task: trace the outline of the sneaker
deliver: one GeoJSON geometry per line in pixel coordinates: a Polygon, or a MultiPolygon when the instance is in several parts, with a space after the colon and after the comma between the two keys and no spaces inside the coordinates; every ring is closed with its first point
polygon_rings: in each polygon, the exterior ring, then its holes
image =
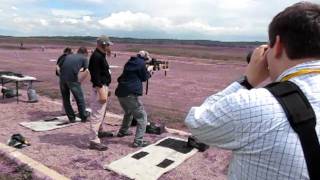
{"type": "Polygon", "coordinates": [[[113,133],[108,131],[99,131],[98,134],[99,139],[100,138],[109,137],[113,137],[113,133]]]}
{"type": "Polygon", "coordinates": [[[121,132],[119,131],[117,135],[117,137],[131,136],[133,133],[131,131],[121,132]]]}
{"type": "Polygon", "coordinates": [[[145,141],[141,141],[137,142],[134,142],[132,146],[136,148],[139,147],[145,147],[151,144],[149,143],[151,142],[145,141]]]}
{"type": "Polygon", "coordinates": [[[109,148],[107,146],[103,144],[90,141],[90,145],[89,148],[94,150],[103,151],[107,150],[109,148]]]}

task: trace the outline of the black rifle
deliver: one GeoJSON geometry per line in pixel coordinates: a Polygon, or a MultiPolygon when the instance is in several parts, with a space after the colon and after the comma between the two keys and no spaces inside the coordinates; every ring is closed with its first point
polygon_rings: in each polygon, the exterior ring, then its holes
{"type": "MultiPolygon", "coordinates": [[[[160,61],[154,58],[153,57],[150,61],[146,62],[146,66],[148,67],[149,66],[153,66],[153,71],[159,71],[163,69],[165,70],[165,77],[167,74],[167,70],[169,69],[169,65],[168,61],[160,61]]],[[[148,93],[149,79],[148,81],[147,79],[146,86],[146,96],[148,93]]]]}

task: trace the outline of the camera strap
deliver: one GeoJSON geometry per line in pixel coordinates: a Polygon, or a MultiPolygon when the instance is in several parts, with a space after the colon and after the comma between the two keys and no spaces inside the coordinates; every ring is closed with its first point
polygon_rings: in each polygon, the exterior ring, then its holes
{"type": "Polygon", "coordinates": [[[287,75],[280,80],[283,81],[287,81],[292,78],[303,75],[307,74],[311,74],[316,73],[320,74],[320,69],[303,69],[299,70],[293,73],[287,75]]]}
{"type": "Polygon", "coordinates": [[[316,116],[314,111],[311,105],[306,97],[299,87],[295,83],[288,81],[283,81],[269,84],[265,88],[270,91],[273,95],[278,101],[282,107],[290,124],[293,129],[298,135],[301,143],[309,174],[309,178],[312,180],[320,180],[320,169],[319,171],[320,163],[320,147],[319,142],[315,128],[316,122],[316,116]]]}

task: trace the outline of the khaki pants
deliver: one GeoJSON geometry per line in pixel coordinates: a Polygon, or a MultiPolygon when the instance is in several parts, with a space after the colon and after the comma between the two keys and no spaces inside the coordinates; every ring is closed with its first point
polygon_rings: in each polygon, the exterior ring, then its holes
{"type": "MultiPolygon", "coordinates": [[[[92,111],[91,113],[90,120],[91,132],[90,136],[90,140],[97,143],[100,143],[100,139],[98,137],[98,132],[103,130],[103,118],[107,104],[108,103],[101,104],[99,101],[99,96],[96,88],[94,88],[93,87],[92,92],[90,99],[90,107],[92,111]]],[[[107,86],[103,86],[103,87],[107,94],[108,94],[108,88],[107,86]]],[[[108,99],[107,102],[109,101],[108,99]]]]}

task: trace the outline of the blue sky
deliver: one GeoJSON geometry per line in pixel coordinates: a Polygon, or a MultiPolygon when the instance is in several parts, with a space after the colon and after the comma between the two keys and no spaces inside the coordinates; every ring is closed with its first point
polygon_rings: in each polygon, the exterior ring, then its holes
{"type": "MultiPolygon", "coordinates": [[[[110,36],[139,38],[158,38],[181,39],[199,39],[229,41],[267,41],[267,27],[273,16],[275,15],[286,7],[300,1],[292,0],[138,0],[46,0],[0,0],[0,35],[24,36],[98,36],[102,34],[106,34],[110,36]]],[[[320,0],[311,0],[311,2],[320,3],[320,0]]]]}

